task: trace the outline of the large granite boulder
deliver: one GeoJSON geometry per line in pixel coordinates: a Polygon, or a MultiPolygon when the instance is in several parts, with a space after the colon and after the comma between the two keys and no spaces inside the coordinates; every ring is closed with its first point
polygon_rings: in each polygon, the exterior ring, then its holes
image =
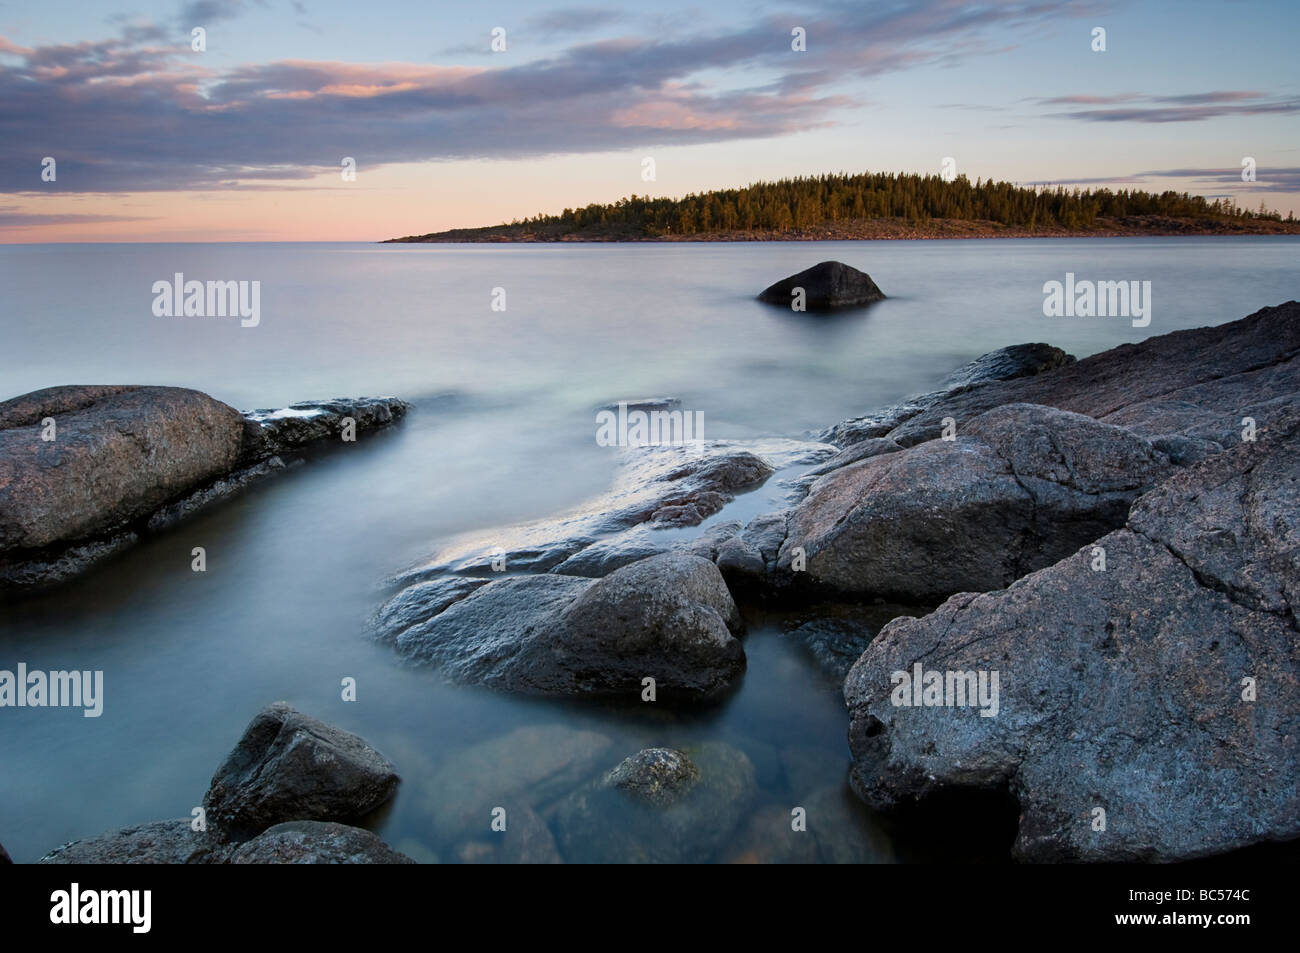
{"type": "Polygon", "coordinates": [[[645,678],[654,678],[659,701],[692,701],[710,697],[726,689],[745,666],[744,650],[730,630],[740,626],[740,615],[718,568],[705,558],[671,551],[630,564],[599,580],[551,574],[505,578],[476,588],[429,619],[408,626],[394,637],[397,649],[410,660],[435,666],[453,680],[535,695],[594,695],[639,697],[645,678]]]}
{"type": "Polygon", "coordinates": [[[785,569],[796,565],[801,552],[806,564],[803,579],[836,593],[886,596],[909,602],[932,603],[959,591],[998,589],[1033,570],[1049,565],[1123,522],[1132,501],[1170,471],[1169,460],[1146,440],[1125,429],[1082,416],[1036,405],[1018,404],[997,408],[969,422],[956,439],[931,441],[903,451],[881,454],[834,470],[814,482],[807,498],[790,512],[777,564],[785,569]]]}
{"type": "Polygon", "coordinates": [[[170,387],[54,387],[0,403],[0,553],[43,550],[53,545],[101,537],[153,512],[164,503],[234,468],[240,457],[244,425],[240,412],[200,392],[170,387]],[[53,440],[42,439],[46,419],[53,420],[53,440]]]}
{"type": "Polygon", "coordinates": [[[214,775],[204,799],[208,820],[229,837],[251,837],[280,822],[304,820],[345,821],[360,817],[390,799],[400,781],[391,763],[361,738],[300,713],[281,701],[265,708],[250,722],[241,739],[214,775]]]}
{"type": "Polygon", "coordinates": [[[344,418],[352,417],[358,432],[388,425],[403,415],[408,405],[393,398],[366,398],[297,405],[282,411],[260,411],[248,416],[200,392],[174,387],[128,386],[69,386],[44,389],[0,403],[0,589],[34,589],[65,581],[139,540],[140,536],[161,531],[287,467],[280,456],[341,431],[344,418]]]}
{"type": "Polygon", "coordinates": [[[953,791],[1006,791],[1018,801],[1020,818],[1015,855],[1031,861],[1180,861],[1300,836],[1300,666],[1295,601],[1300,597],[1300,407],[1291,407],[1253,442],[1241,442],[1178,473],[1135,502],[1126,526],[1000,592],[956,595],[924,619],[896,619],[872,642],[845,681],[855,790],[875,808],[892,809],[953,791]],[[984,673],[986,686],[998,675],[996,704],[975,707],[954,692],[964,674],[984,673]],[[898,683],[919,664],[942,680],[930,703],[898,683]]]}
{"type": "Polygon", "coordinates": [[[275,825],[256,837],[242,844],[231,852],[228,862],[232,864],[414,864],[413,859],[391,848],[375,835],[367,830],[332,822],[310,821],[294,821],[275,825]]]}
{"type": "Polygon", "coordinates": [[[868,274],[838,261],[825,261],[775,283],[759,294],[759,300],[790,307],[794,298],[795,289],[802,289],[806,311],[820,311],[862,306],[882,300],[886,297],[868,274]]]}

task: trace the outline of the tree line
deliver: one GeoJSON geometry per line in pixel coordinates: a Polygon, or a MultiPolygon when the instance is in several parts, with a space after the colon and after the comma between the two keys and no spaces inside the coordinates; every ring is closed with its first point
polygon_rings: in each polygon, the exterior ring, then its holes
{"type": "Polygon", "coordinates": [[[596,204],[512,222],[511,226],[534,226],[563,233],[611,227],[648,236],[744,231],[783,231],[813,228],[831,223],[884,218],[920,223],[935,219],[981,221],[1026,228],[1058,226],[1070,230],[1092,228],[1099,220],[1139,216],[1224,220],[1283,219],[1280,213],[1261,207],[1253,212],[1235,205],[1230,198],[1210,200],[1184,192],[1098,189],[1092,190],[1020,186],[993,180],[971,182],[963,175],[948,181],[937,175],[862,173],[787,178],[740,188],[691,194],[679,199],[632,195],[611,204],[596,204]]]}

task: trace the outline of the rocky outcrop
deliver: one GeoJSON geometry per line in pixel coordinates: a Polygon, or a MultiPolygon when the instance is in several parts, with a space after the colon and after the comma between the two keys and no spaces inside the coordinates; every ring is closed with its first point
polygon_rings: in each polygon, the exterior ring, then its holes
{"type": "Polygon", "coordinates": [[[232,864],[414,864],[415,860],[394,850],[369,831],[337,823],[314,821],[295,821],[275,825],[232,851],[228,862],[232,864]]]}
{"type": "Polygon", "coordinates": [[[646,678],[653,678],[660,701],[692,701],[711,697],[724,690],[744,668],[744,652],[730,630],[740,628],[739,612],[716,565],[703,558],[683,553],[666,553],[630,564],[599,580],[551,574],[506,578],[481,586],[428,619],[408,626],[394,637],[395,646],[407,659],[436,666],[451,679],[528,694],[582,696],[591,695],[639,697],[646,678]]]}
{"type": "Polygon", "coordinates": [[[209,821],[231,836],[253,836],[277,823],[293,820],[337,821],[358,818],[390,799],[400,781],[391,763],[361,738],[309,717],[280,702],[266,707],[250,722],[238,744],[215,773],[204,801],[209,821]]]}
{"type": "Polygon", "coordinates": [[[1168,458],[1130,430],[1038,405],[1016,404],[997,408],[970,421],[957,439],[931,441],[901,452],[883,454],[834,470],[813,483],[809,496],[790,512],[778,564],[790,568],[802,552],[807,582],[842,594],[887,596],[906,602],[936,602],[957,591],[1000,589],[1030,571],[1049,565],[1123,522],[1132,501],[1171,470],[1168,458]]]}
{"type": "Polygon", "coordinates": [[[862,306],[882,300],[886,297],[869,275],[839,261],[825,261],[775,283],[759,294],[759,300],[789,307],[795,299],[796,289],[802,289],[805,307],[809,311],[823,311],[862,306]]]}
{"type": "Polygon", "coordinates": [[[1004,791],[1017,800],[1021,819],[1013,850],[1024,861],[1178,861],[1300,836],[1300,666],[1295,653],[1300,572],[1300,525],[1296,458],[1300,448],[1300,407],[1277,413],[1266,431],[1179,472],[1135,502],[1125,526],[1000,592],[956,595],[924,619],[896,619],[871,644],[846,679],[855,790],[872,805],[886,810],[952,790],[1004,791]],[[935,673],[999,673],[997,714],[987,717],[971,705],[899,705],[894,672],[912,673],[918,664],[935,673]]]}
{"type": "Polygon", "coordinates": [[[561,851],[571,863],[685,863],[712,860],[747,814],[756,794],[754,766],[743,752],[717,741],[683,749],[649,749],[636,754],[564,801],[557,810],[553,825],[561,851]]]}
{"type": "Polygon", "coordinates": [[[392,398],[336,401],[248,417],[201,392],[171,387],[114,386],[52,387],[0,403],[0,590],[37,588],[69,579],[149,533],[158,531],[286,466],[279,455],[338,431],[343,416],[353,416],[358,431],[386,425],[404,413],[407,405],[392,398]]]}
{"type": "Polygon", "coordinates": [[[249,411],[245,415],[246,420],[257,426],[249,428],[246,452],[259,459],[278,454],[287,454],[327,439],[343,437],[349,425],[357,434],[386,427],[406,414],[408,406],[405,402],[392,397],[376,398],[336,398],[331,400],[294,403],[283,409],[249,411]]]}
{"type": "Polygon", "coordinates": [[[907,447],[941,436],[943,418],[952,417],[960,433],[967,422],[995,407],[1012,403],[1035,403],[1079,413],[1129,428],[1152,440],[1168,434],[1194,434],[1236,442],[1243,418],[1252,409],[1269,418],[1271,401],[1295,392],[1300,344],[1300,301],[1262,309],[1243,319],[1218,326],[1179,331],[1115,348],[1036,376],[987,383],[943,396],[878,436],[888,436],[907,447]]]}

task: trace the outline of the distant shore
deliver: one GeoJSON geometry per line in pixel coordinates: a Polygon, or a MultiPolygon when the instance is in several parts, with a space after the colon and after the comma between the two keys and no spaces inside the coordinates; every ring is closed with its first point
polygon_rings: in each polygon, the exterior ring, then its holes
{"type": "Polygon", "coordinates": [[[1031,227],[1010,226],[991,221],[943,219],[910,222],[900,217],[834,222],[808,228],[783,230],[735,230],[677,234],[647,235],[625,226],[593,226],[577,229],[558,225],[525,223],[450,230],[423,235],[389,239],[383,243],[527,243],[550,242],[719,242],[898,240],[945,239],[1208,236],[1223,235],[1300,235],[1300,222],[1271,219],[1248,219],[1174,218],[1163,216],[1131,216],[1113,219],[1099,218],[1093,228],[1069,229],[1057,226],[1031,227]]]}

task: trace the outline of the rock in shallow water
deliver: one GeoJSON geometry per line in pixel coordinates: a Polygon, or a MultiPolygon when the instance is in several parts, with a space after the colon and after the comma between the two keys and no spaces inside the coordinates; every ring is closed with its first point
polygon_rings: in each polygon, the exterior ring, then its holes
{"type": "Polygon", "coordinates": [[[599,580],[549,574],[502,579],[482,586],[425,622],[408,627],[396,638],[396,646],[408,659],[434,665],[455,680],[537,695],[622,695],[632,699],[641,695],[644,678],[654,678],[659,699],[667,702],[700,700],[722,692],[745,667],[744,650],[729,630],[740,626],[739,612],[716,565],[703,558],[681,553],[665,553],[624,567],[599,580]]]}
{"type": "Polygon", "coordinates": [[[670,756],[643,751],[561,803],[553,822],[560,848],[567,860],[579,863],[685,863],[712,860],[748,812],[756,793],[754,767],[744,753],[718,741],[673,750],[670,756]]]}
{"type": "Polygon", "coordinates": [[[413,859],[390,848],[378,837],[366,830],[337,823],[314,821],[294,821],[275,825],[232,851],[228,862],[232,864],[414,864],[413,859]]]}
{"type": "Polygon", "coordinates": [[[830,310],[860,306],[882,300],[886,297],[868,274],[838,261],[825,261],[775,283],[759,294],[759,300],[791,307],[796,289],[803,289],[805,308],[810,311],[830,310]]]}
{"type": "Polygon", "coordinates": [[[493,808],[504,807],[509,818],[525,807],[536,813],[582,784],[594,774],[613,743],[603,734],[553,724],[524,727],[472,746],[451,756],[423,787],[423,796],[433,819],[434,831],[440,839],[450,841],[489,837],[493,808]]]}
{"type": "Polygon", "coordinates": [[[279,822],[304,820],[347,820],[357,818],[384,803],[394,792],[400,780],[391,763],[359,737],[309,717],[280,701],[265,708],[251,721],[237,745],[216,772],[204,800],[208,820],[226,834],[237,837],[255,835],[279,822]]]}
{"type": "Polygon", "coordinates": [[[1300,683],[1295,606],[1300,593],[1300,482],[1295,460],[1300,449],[1300,409],[1276,418],[1267,434],[1185,469],[1137,501],[1126,526],[1099,539],[1107,567],[1099,572],[1090,547],[997,593],[956,595],[929,617],[892,622],[869,647],[845,681],[855,788],[871,805],[887,809],[954,789],[1010,790],[1022,814],[1014,850],[1025,861],[1179,861],[1300,836],[1300,683]],[[998,715],[984,718],[973,706],[895,706],[891,700],[894,671],[910,672],[921,659],[930,671],[999,672],[998,715]],[[1096,830],[1097,810],[1105,811],[1105,830],[1096,830]]]}

